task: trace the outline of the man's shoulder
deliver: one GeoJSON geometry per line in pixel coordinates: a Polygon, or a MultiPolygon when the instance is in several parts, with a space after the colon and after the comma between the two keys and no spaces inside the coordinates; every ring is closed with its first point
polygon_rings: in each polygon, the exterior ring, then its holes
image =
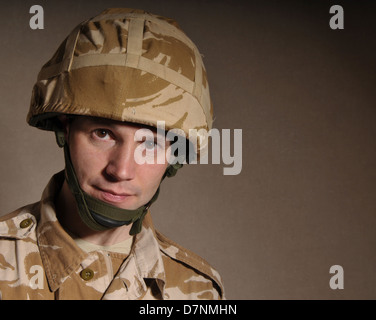
{"type": "Polygon", "coordinates": [[[194,280],[195,282],[199,282],[200,276],[203,282],[211,282],[213,287],[218,293],[220,298],[224,298],[224,290],[221,278],[219,274],[208,262],[198,255],[176,243],[162,234],[156,230],[156,237],[162,251],[169,259],[170,262],[178,266],[179,272],[185,272],[187,277],[190,277],[190,280],[194,280]],[[194,278],[192,274],[198,275],[194,278]]]}
{"type": "Polygon", "coordinates": [[[7,214],[0,216],[0,237],[11,237],[22,238],[28,234],[32,227],[36,225],[39,218],[39,212],[40,202],[36,202],[19,208],[7,214]]]}

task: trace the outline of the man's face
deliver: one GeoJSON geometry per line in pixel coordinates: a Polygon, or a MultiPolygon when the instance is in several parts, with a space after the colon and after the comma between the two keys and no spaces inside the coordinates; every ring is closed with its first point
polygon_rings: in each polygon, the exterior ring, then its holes
{"type": "Polygon", "coordinates": [[[155,193],[168,165],[166,154],[169,143],[164,136],[157,139],[157,130],[153,130],[153,136],[142,141],[135,141],[135,135],[140,137],[147,129],[142,126],[98,118],[86,117],[78,117],[66,126],[67,130],[66,136],[70,150],[71,159],[80,186],[89,195],[120,208],[134,210],[147,203],[155,193]],[[148,154],[154,154],[155,161],[151,163],[137,164],[134,155],[136,150],[144,142],[143,149],[148,149],[148,154]],[[164,140],[165,146],[162,146],[156,142],[164,140]],[[164,157],[157,162],[157,157],[164,157]]]}

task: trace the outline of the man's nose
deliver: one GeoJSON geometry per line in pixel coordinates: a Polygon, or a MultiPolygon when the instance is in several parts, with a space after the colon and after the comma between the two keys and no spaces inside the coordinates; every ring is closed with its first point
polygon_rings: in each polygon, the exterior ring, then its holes
{"type": "Polygon", "coordinates": [[[108,163],[105,169],[107,175],[111,177],[112,179],[116,181],[129,180],[133,180],[135,177],[136,163],[134,159],[134,150],[130,144],[123,144],[125,145],[120,145],[113,149],[110,153],[108,163]]]}

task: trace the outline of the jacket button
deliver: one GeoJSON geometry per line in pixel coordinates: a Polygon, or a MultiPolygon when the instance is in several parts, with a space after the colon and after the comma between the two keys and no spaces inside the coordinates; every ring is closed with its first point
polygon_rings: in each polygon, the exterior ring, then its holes
{"type": "Polygon", "coordinates": [[[33,224],[33,220],[31,218],[27,218],[27,219],[22,220],[20,224],[21,229],[22,228],[26,228],[33,224]]]}
{"type": "Polygon", "coordinates": [[[94,271],[89,268],[84,268],[86,269],[83,269],[80,273],[81,278],[86,281],[87,281],[93,278],[94,274],[94,271]]]}

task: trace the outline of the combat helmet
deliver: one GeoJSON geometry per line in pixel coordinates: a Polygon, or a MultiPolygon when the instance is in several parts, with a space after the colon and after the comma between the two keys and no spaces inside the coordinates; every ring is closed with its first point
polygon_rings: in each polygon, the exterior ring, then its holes
{"type": "MultiPolygon", "coordinates": [[[[157,127],[158,121],[164,120],[166,130],[180,130],[188,138],[190,129],[209,131],[212,127],[213,112],[205,68],[199,51],[174,20],[135,9],[118,8],[105,10],[100,14],[81,23],[66,38],[53,56],[42,68],[33,89],[30,108],[27,118],[29,124],[41,129],[55,131],[59,145],[64,146],[61,131],[61,125],[58,119],[59,114],[97,117],[157,127]]],[[[137,234],[141,229],[142,220],[148,208],[158,195],[159,189],[149,203],[136,210],[125,210],[110,206],[85,194],[78,184],[70,158],[69,151],[65,143],[66,176],[70,189],[76,198],[81,218],[94,230],[100,230],[125,224],[134,223],[130,234],[137,234]]],[[[201,142],[206,140],[196,136],[192,142],[198,155],[205,147],[201,142]]],[[[174,175],[180,164],[167,168],[165,176],[174,175]]]]}

